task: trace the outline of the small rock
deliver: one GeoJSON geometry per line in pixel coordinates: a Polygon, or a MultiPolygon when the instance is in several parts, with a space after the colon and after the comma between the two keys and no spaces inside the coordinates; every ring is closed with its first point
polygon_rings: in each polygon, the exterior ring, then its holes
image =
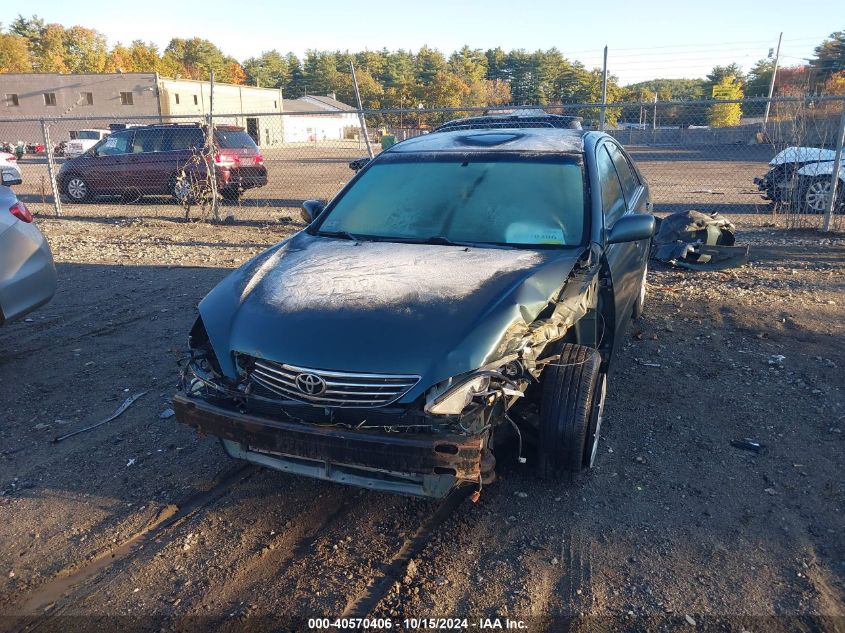
{"type": "Polygon", "coordinates": [[[415,576],[417,572],[417,566],[414,560],[410,560],[406,568],[406,572],[404,578],[405,584],[409,584],[415,576]]]}
{"type": "Polygon", "coordinates": [[[168,419],[174,416],[175,414],[174,410],[172,408],[168,408],[159,413],[159,419],[168,419]]]}
{"type": "Polygon", "coordinates": [[[515,497],[516,496],[520,498],[527,498],[528,496],[528,494],[524,492],[520,491],[519,491],[515,493],[515,497]]]}
{"type": "Polygon", "coordinates": [[[36,430],[46,430],[51,428],[49,424],[41,423],[39,423],[34,426],[35,431],[36,430]]]}
{"type": "Polygon", "coordinates": [[[767,488],[763,491],[770,495],[775,495],[777,494],[775,489],[773,488],[767,488]]]}
{"type": "Polygon", "coordinates": [[[553,557],[551,560],[551,564],[553,565],[557,565],[559,564],[559,560],[557,557],[553,557]]]}
{"type": "Polygon", "coordinates": [[[684,616],[687,623],[692,626],[696,626],[696,620],[691,616],[687,614],[687,615],[684,616]]]}
{"type": "Polygon", "coordinates": [[[779,354],[769,356],[767,363],[771,366],[783,367],[786,356],[779,354]]]}

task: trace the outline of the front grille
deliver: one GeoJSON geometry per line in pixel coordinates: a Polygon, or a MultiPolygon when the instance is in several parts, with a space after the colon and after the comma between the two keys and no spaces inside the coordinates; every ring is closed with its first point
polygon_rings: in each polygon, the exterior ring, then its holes
{"type": "Polygon", "coordinates": [[[420,377],[415,375],[397,375],[342,372],[304,368],[275,362],[257,358],[253,358],[251,363],[240,363],[246,367],[250,378],[255,384],[287,399],[305,403],[330,407],[378,407],[390,404],[403,396],[419,381],[420,377]]]}

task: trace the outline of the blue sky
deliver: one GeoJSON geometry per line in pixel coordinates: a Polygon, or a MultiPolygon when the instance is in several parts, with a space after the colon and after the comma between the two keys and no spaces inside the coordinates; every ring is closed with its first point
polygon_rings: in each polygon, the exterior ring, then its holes
{"type": "Polygon", "coordinates": [[[609,68],[624,84],[656,77],[701,77],[714,65],[735,61],[747,68],[776,45],[778,33],[784,30],[783,65],[795,65],[811,55],[815,46],[832,31],[845,29],[845,2],[834,0],[819,10],[791,1],[773,0],[746,2],[739,0],[714,0],[691,2],[606,0],[602,2],[471,0],[428,0],[422,1],[352,0],[211,2],[147,0],[140,2],[41,0],[28,3],[13,3],[0,6],[0,21],[7,25],[19,12],[36,13],[49,22],[93,27],[105,33],[111,43],[136,39],[151,40],[163,48],[172,37],[203,36],[220,46],[224,52],[241,60],[271,48],[302,54],[308,48],[343,50],[417,48],[425,44],[449,52],[465,44],[484,49],[492,47],[536,49],[556,46],[568,57],[599,67],[604,44],[610,47],[609,68]]]}

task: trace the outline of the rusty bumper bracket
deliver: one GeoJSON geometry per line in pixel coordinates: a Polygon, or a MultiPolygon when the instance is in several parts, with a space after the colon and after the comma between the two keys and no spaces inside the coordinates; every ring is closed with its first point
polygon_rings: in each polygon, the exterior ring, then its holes
{"type": "Polygon", "coordinates": [[[178,394],[173,397],[173,407],[178,421],[194,428],[199,432],[243,444],[253,449],[319,461],[414,475],[453,475],[457,480],[478,481],[481,474],[481,460],[485,441],[482,436],[430,435],[357,431],[335,427],[325,427],[275,420],[230,410],[178,394]]]}

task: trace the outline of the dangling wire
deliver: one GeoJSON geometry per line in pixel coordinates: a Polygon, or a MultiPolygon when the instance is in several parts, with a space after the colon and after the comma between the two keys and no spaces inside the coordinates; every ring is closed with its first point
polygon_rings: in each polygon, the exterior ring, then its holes
{"type": "Polygon", "coordinates": [[[527,463],[527,459],[522,455],[522,437],[521,432],[517,424],[513,421],[509,415],[505,414],[505,418],[515,430],[518,438],[518,461],[521,465],[527,463]]]}

